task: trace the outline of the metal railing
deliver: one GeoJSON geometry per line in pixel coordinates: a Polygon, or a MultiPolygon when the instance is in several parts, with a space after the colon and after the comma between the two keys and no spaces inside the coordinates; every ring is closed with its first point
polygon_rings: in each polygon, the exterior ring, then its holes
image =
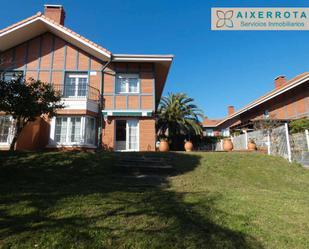
{"type": "Polygon", "coordinates": [[[53,87],[55,91],[59,92],[62,97],[65,98],[72,98],[76,99],[85,98],[96,101],[100,101],[100,94],[99,90],[87,84],[72,85],[68,84],[63,84],[65,85],[59,84],[53,84],[53,87]]]}

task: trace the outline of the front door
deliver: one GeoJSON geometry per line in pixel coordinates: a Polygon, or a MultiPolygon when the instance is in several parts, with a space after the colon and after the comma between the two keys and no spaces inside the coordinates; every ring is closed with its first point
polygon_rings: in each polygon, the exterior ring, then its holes
{"type": "Polygon", "coordinates": [[[116,126],[115,130],[116,134],[115,135],[116,139],[115,140],[116,147],[115,147],[117,151],[138,151],[139,149],[139,133],[138,120],[132,119],[128,120],[116,120],[116,126]]]}

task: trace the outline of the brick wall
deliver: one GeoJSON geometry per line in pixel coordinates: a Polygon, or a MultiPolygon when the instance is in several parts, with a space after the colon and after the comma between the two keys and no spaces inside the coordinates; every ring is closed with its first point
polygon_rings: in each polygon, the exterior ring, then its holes
{"type": "Polygon", "coordinates": [[[89,85],[100,90],[102,77],[101,70],[105,62],[99,61],[83,51],[66,42],[60,38],[50,33],[45,33],[45,34],[30,40],[18,46],[1,53],[0,58],[4,63],[0,64],[0,70],[19,70],[24,72],[27,80],[30,78],[42,80],[44,82],[59,84],[63,84],[65,70],[90,72],[91,71],[95,72],[90,76],[89,85]]]}
{"type": "Polygon", "coordinates": [[[104,123],[103,132],[102,141],[102,145],[104,150],[113,150],[115,146],[114,144],[115,138],[115,120],[113,119],[108,120],[110,121],[105,121],[104,123]]]}
{"type": "Polygon", "coordinates": [[[140,151],[155,151],[156,136],[155,129],[155,120],[153,119],[140,119],[139,123],[140,135],[140,151]]]}
{"type": "Polygon", "coordinates": [[[45,118],[38,118],[33,122],[28,123],[21,133],[19,138],[16,144],[16,148],[19,150],[35,150],[44,148],[48,143],[49,139],[49,135],[50,125],[49,119],[45,118]]]}
{"type": "MultiPolygon", "coordinates": [[[[155,144],[156,140],[155,129],[155,120],[152,118],[144,118],[140,117],[139,120],[139,139],[140,151],[155,151],[155,144]]],[[[115,147],[115,123],[117,119],[118,118],[111,118],[110,117],[109,122],[104,122],[103,137],[102,139],[103,149],[108,150],[113,150],[115,147]]],[[[126,118],[120,118],[123,119],[131,119],[128,117],[126,118]]]]}
{"type": "Polygon", "coordinates": [[[103,90],[105,105],[106,110],[120,109],[125,110],[134,110],[141,109],[154,110],[154,97],[155,93],[154,84],[154,71],[153,64],[149,63],[112,63],[105,71],[104,77],[103,90]],[[116,73],[134,73],[139,74],[140,80],[140,94],[115,94],[116,73]]]}

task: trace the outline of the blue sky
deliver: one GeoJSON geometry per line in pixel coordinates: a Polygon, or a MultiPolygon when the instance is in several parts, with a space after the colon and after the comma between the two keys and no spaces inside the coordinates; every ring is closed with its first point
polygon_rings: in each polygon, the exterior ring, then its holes
{"type": "Polygon", "coordinates": [[[309,31],[210,31],[210,7],[309,7],[309,1],[298,1],[273,0],[239,1],[232,0],[218,1],[173,1],[163,0],[147,1],[143,0],[111,1],[41,1],[29,0],[25,1],[9,0],[1,0],[2,9],[0,19],[0,29],[43,10],[44,3],[59,4],[64,5],[66,12],[66,26],[105,47],[115,53],[143,53],[174,54],[175,58],[166,85],[164,93],[173,92],[184,92],[193,97],[200,108],[211,118],[222,117],[226,115],[226,109],[228,105],[234,105],[238,109],[273,88],[273,79],[278,75],[283,74],[290,78],[305,71],[309,71],[309,31]]]}

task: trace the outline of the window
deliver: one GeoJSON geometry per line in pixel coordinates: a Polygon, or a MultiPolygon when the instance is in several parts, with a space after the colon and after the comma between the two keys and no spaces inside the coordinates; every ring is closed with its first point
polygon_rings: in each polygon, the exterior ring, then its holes
{"type": "Polygon", "coordinates": [[[5,81],[9,81],[18,79],[18,77],[22,77],[23,75],[24,74],[20,71],[5,71],[7,72],[3,72],[2,71],[1,76],[0,78],[5,81]]]}
{"type": "Polygon", "coordinates": [[[11,132],[12,134],[12,118],[9,116],[0,116],[0,143],[9,143],[11,132]]]}
{"type": "Polygon", "coordinates": [[[55,120],[54,139],[55,143],[66,144],[81,145],[85,144],[94,145],[95,143],[95,136],[96,132],[95,127],[95,118],[89,117],[56,117],[55,120]]]}
{"type": "Polygon", "coordinates": [[[93,118],[86,118],[86,143],[89,144],[95,144],[95,137],[96,131],[95,127],[96,127],[95,123],[95,119],[93,118]]]}
{"type": "Polygon", "coordinates": [[[88,74],[86,73],[67,73],[66,76],[64,86],[64,97],[83,97],[87,96],[88,84],[88,74]]]}
{"type": "Polygon", "coordinates": [[[67,140],[67,122],[68,118],[66,117],[58,117],[56,118],[55,133],[55,140],[56,142],[65,143],[67,140]]]}
{"type": "Polygon", "coordinates": [[[69,142],[77,143],[81,142],[81,117],[71,117],[70,119],[69,132],[70,130],[69,142]]]}
{"type": "Polygon", "coordinates": [[[116,77],[116,93],[139,93],[139,75],[137,74],[117,74],[116,77]]]}
{"type": "Polygon", "coordinates": [[[139,150],[138,149],[138,131],[139,133],[138,126],[138,121],[136,120],[129,120],[127,121],[128,137],[128,150],[135,151],[139,150]]]}
{"type": "Polygon", "coordinates": [[[208,136],[214,136],[214,134],[213,129],[206,129],[205,131],[205,135],[208,136]]]}
{"type": "Polygon", "coordinates": [[[227,129],[222,129],[221,131],[221,135],[225,137],[230,136],[230,133],[229,128],[225,128],[227,129]]]}

